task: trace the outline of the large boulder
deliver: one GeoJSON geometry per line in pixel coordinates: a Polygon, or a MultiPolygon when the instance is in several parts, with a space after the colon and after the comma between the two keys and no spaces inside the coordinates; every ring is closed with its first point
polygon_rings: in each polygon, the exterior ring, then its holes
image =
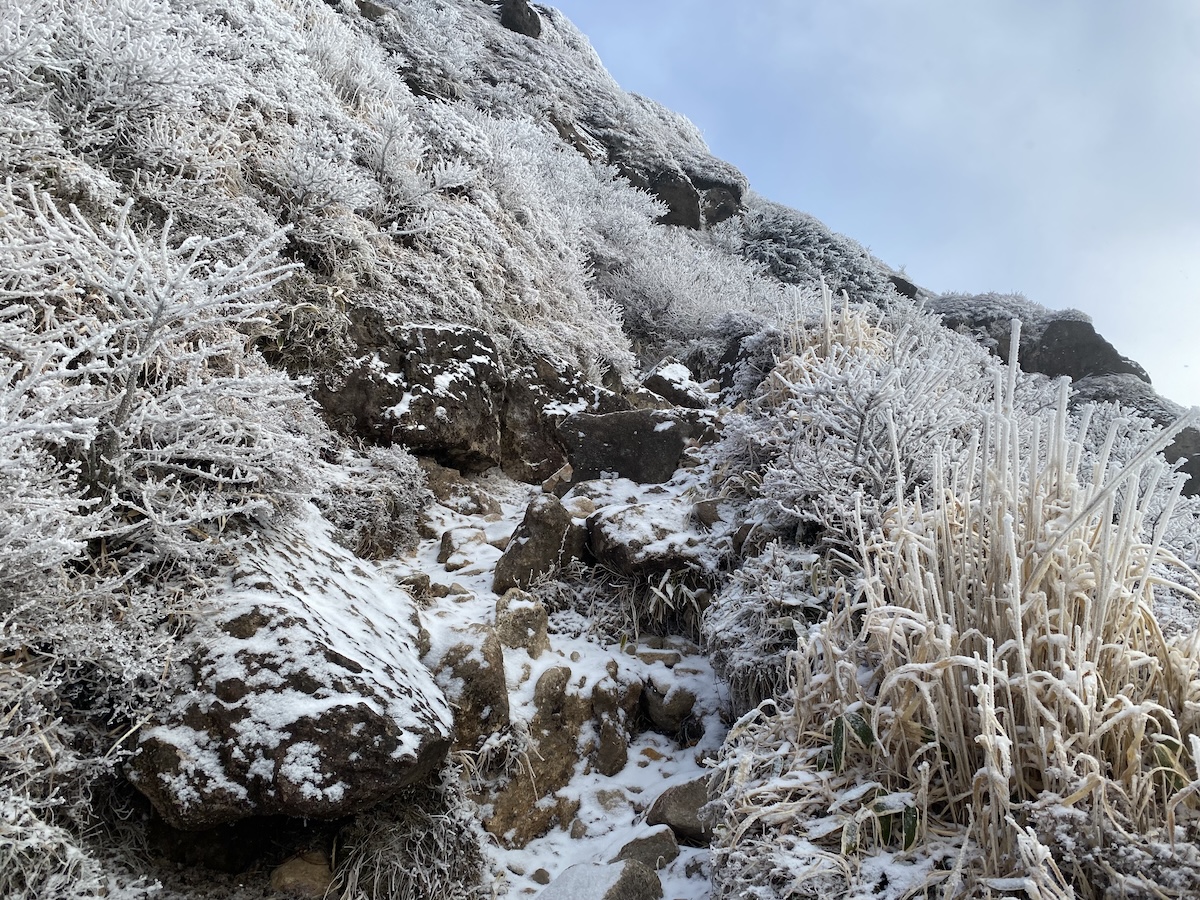
{"type": "Polygon", "coordinates": [[[690,506],[673,495],[665,493],[661,495],[647,495],[642,503],[604,505],[587,519],[589,548],[596,561],[611,571],[627,576],[653,578],[667,573],[700,572],[706,568],[705,542],[692,524],[690,506]]]}
{"type": "Polygon", "coordinates": [[[409,595],[334,542],[329,526],[313,514],[296,529],[282,528],[266,533],[260,550],[244,554],[231,584],[203,612],[189,639],[192,678],[143,730],[128,776],[172,827],[199,830],[254,816],[278,815],[328,820],[358,813],[430,776],[441,766],[451,742],[452,718],[449,705],[419,657],[420,632],[409,595]]]}
{"type": "Polygon", "coordinates": [[[626,478],[642,484],[661,483],[669,480],[680,466],[689,443],[710,438],[713,433],[712,418],[698,411],[631,410],[601,415],[582,413],[569,416],[557,430],[566,447],[576,482],[610,476],[626,478]]]}
{"type": "Polygon", "coordinates": [[[500,25],[512,31],[536,39],[540,37],[542,28],[539,16],[531,7],[527,0],[503,0],[500,4],[500,25]]]}
{"type": "Polygon", "coordinates": [[[512,369],[508,375],[501,421],[501,466],[510,477],[526,483],[541,483],[566,463],[566,452],[558,433],[557,428],[569,414],[579,412],[602,414],[629,409],[631,404],[619,394],[590,383],[570,367],[537,355],[528,362],[512,369]]]}
{"type": "Polygon", "coordinates": [[[665,399],[676,406],[694,409],[708,409],[714,405],[714,397],[705,386],[696,381],[687,366],[669,356],[652,369],[642,382],[644,388],[665,399]]]}
{"type": "Polygon", "coordinates": [[[544,494],[534,498],[530,503],[521,523],[514,532],[495,568],[493,580],[493,590],[500,595],[512,588],[526,588],[582,555],[586,539],[586,530],[554,495],[544,494]]]}
{"type": "Polygon", "coordinates": [[[327,378],[314,390],[314,396],[336,428],[381,444],[402,443],[417,454],[431,456],[443,464],[469,472],[478,472],[501,463],[501,420],[506,376],[495,343],[486,332],[460,325],[389,325],[377,310],[363,308],[353,312],[350,334],[359,351],[348,373],[337,382],[327,378]]]}

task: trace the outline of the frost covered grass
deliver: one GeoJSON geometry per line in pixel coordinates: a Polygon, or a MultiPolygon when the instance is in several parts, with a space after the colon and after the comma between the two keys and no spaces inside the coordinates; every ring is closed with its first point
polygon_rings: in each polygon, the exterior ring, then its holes
{"type": "Polygon", "coordinates": [[[1192,896],[1197,888],[1195,861],[1199,741],[1195,714],[1200,668],[1194,637],[1165,640],[1153,612],[1155,588],[1182,589],[1162,571],[1176,562],[1162,543],[1180,485],[1157,455],[1174,431],[1164,432],[1119,463],[1112,459],[1126,425],[1117,419],[1099,440],[1089,433],[1090,413],[1072,420],[1063,383],[1053,415],[1039,416],[1019,404],[1018,373],[1011,368],[965,447],[934,440],[928,448],[929,470],[912,478],[897,421],[888,420],[894,490],[872,496],[868,479],[853,500],[854,548],[827,618],[800,628],[787,690],[747,713],[732,730],[714,787],[722,823],[713,856],[718,896],[801,897],[836,891],[856,897],[1017,895],[1035,897],[1192,896]]]}

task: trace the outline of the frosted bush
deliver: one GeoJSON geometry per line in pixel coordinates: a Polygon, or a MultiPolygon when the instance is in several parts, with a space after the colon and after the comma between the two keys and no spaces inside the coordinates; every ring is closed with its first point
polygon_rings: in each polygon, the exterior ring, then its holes
{"type": "MultiPolygon", "coordinates": [[[[1167,849],[1171,836],[1193,833],[1196,809],[1200,665],[1192,639],[1165,641],[1151,607],[1168,507],[1151,516],[1166,467],[1154,456],[1171,438],[1161,433],[1120,467],[1085,465],[1083,444],[1075,440],[1063,383],[1055,415],[1045,426],[1016,405],[1018,374],[1014,370],[963,451],[941,440],[930,445],[931,476],[915,485],[898,472],[895,497],[877,524],[855,514],[857,580],[834,602],[831,616],[801,635],[788,694],[748,714],[731,733],[717,790],[724,820],[714,852],[718,896],[732,896],[749,877],[762,897],[807,896],[832,889],[848,896],[899,897],[916,888],[954,895],[991,890],[1060,897],[1101,897],[1106,890],[1170,896],[1195,890],[1193,848],[1167,849]],[[1090,825],[1067,841],[1052,823],[1068,821],[1076,809],[1090,825]],[[784,824],[805,821],[803,831],[787,834],[784,824]]],[[[1104,444],[1122,443],[1118,420],[1104,444]]]]}

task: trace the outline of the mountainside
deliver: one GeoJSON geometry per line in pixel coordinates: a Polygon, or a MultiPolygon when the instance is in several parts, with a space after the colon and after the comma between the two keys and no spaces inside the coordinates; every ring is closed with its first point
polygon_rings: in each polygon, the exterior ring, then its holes
{"type": "Polygon", "coordinates": [[[1077,311],[1053,311],[1016,295],[934,295],[812,217],[759,196],[683,117],[617,87],[582,34],[557,10],[516,0],[12,0],[0,22],[0,896],[209,898],[702,897],[1192,897],[1200,894],[1200,440],[1196,417],[1168,400],[1077,311]]]}

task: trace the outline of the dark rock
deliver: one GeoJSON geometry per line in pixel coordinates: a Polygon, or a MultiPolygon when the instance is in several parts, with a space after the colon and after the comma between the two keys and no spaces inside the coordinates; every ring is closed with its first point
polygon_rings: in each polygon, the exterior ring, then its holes
{"type": "Polygon", "coordinates": [[[658,900],[664,896],[661,882],[654,871],[640,862],[630,859],[616,863],[604,864],[584,863],[571,866],[564,871],[537,895],[537,900],[658,900]]]}
{"type": "Polygon", "coordinates": [[[631,404],[617,393],[589,383],[576,372],[543,357],[536,358],[512,371],[507,382],[502,416],[501,465],[510,477],[526,483],[541,483],[563,467],[567,454],[557,433],[558,426],[571,412],[608,413],[629,409],[631,404]]]}
{"type": "Polygon", "coordinates": [[[534,498],[527,508],[524,518],[514,533],[496,566],[493,581],[493,590],[500,595],[514,587],[524,588],[582,556],[586,538],[586,529],[574,521],[571,514],[554,495],[544,494],[534,498]]]}
{"type": "Polygon", "coordinates": [[[700,229],[702,223],[699,192],[685,174],[680,171],[668,170],[656,173],[649,178],[648,189],[660,201],[668,207],[668,212],[657,220],[659,224],[679,226],[696,230],[700,229]]]}
{"type": "Polygon", "coordinates": [[[699,557],[702,540],[688,525],[688,509],[683,505],[641,504],[605,506],[588,518],[589,547],[597,562],[614,572],[624,575],[649,578],[669,573],[681,573],[704,568],[699,557]]]}
{"type": "Polygon", "coordinates": [[[741,181],[735,178],[720,179],[690,171],[689,178],[701,195],[701,209],[705,223],[710,226],[715,225],[741,212],[745,186],[741,181]]]}
{"type": "Polygon", "coordinates": [[[667,482],[679,467],[689,441],[710,438],[713,434],[711,421],[698,413],[637,410],[602,415],[578,414],[568,417],[557,430],[567,449],[576,482],[589,480],[612,474],[644,484],[667,482]]]}
{"type": "Polygon", "coordinates": [[[899,294],[910,299],[917,299],[919,294],[919,290],[916,285],[900,275],[889,275],[888,280],[899,294]]]}
{"type": "Polygon", "coordinates": [[[696,845],[707,845],[712,839],[711,826],[701,818],[701,810],[708,802],[708,776],[704,775],[687,782],[669,787],[654,800],[647,812],[646,823],[650,825],[667,824],[681,842],[696,845]]]}
{"type": "Polygon", "coordinates": [[[496,632],[502,646],[512,649],[520,648],[526,650],[530,657],[536,658],[550,649],[547,612],[541,601],[519,589],[507,590],[496,602],[496,632]]]}
{"type": "Polygon", "coordinates": [[[669,679],[651,678],[647,680],[641,695],[643,713],[647,720],[652,723],[654,730],[667,736],[674,737],[678,736],[685,721],[691,718],[696,701],[695,695],[689,690],[681,685],[671,683],[669,679]]]}
{"type": "Polygon", "coordinates": [[[371,21],[377,21],[392,12],[389,8],[372,0],[356,0],[356,5],[361,15],[365,18],[371,21]]]}
{"type": "Polygon", "coordinates": [[[680,850],[673,831],[668,825],[661,825],[626,843],[611,862],[629,859],[635,860],[653,870],[660,870],[679,856],[680,850]]]}
{"type": "Polygon", "coordinates": [[[472,624],[464,634],[464,640],[451,646],[431,667],[439,684],[453,704],[455,727],[455,749],[475,750],[488,735],[502,732],[510,726],[510,707],[506,681],[502,644],[495,630],[480,624],[472,624]]]}
{"type": "Polygon", "coordinates": [[[313,395],[337,429],[381,444],[402,443],[417,454],[431,456],[443,464],[469,472],[478,472],[501,463],[500,417],[505,385],[504,372],[494,340],[481,330],[455,325],[411,325],[391,328],[376,309],[355,310],[350,334],[361,354],[340,385],[321,383],[313,395]]]}
{"type": "Polygon", "coordinates": [[[1120,355],[1110,343],[1097,333],[1090,322],[1073,319],[1059,319],[1049,322],[1037,337],[1030,342],[1022,341],[1020,363],[1022,369],[1029,372],[1038,372],[1054,377],[1066,375],[1074,381],[1089,376],[1119,374],[1131,374],[1149,383],[1149,379],[1142,367],[1120,355]]]}
{"type": "Polygon", "coordinates": [[[534,39],[540,38],[542,27],[539,17],[526,0],[502,0],[500,10],[500,24],[507,29],[534,39]]]}
{"type": "Polygon", "coordinates": [[[258,815],[329,819],[355,814],[424,779],[441,767],[450,744],[452,716],[442,693],[418,657],[419,628],[411,599],[392,583],[368,571],[326,533],[321,539],[281,530],[241,557],[238,580],[210,605],[188,638],[192,683],[181,689],[144,729],[127,774],[171,826],[187,830],[207,828],[258,815]]]}

